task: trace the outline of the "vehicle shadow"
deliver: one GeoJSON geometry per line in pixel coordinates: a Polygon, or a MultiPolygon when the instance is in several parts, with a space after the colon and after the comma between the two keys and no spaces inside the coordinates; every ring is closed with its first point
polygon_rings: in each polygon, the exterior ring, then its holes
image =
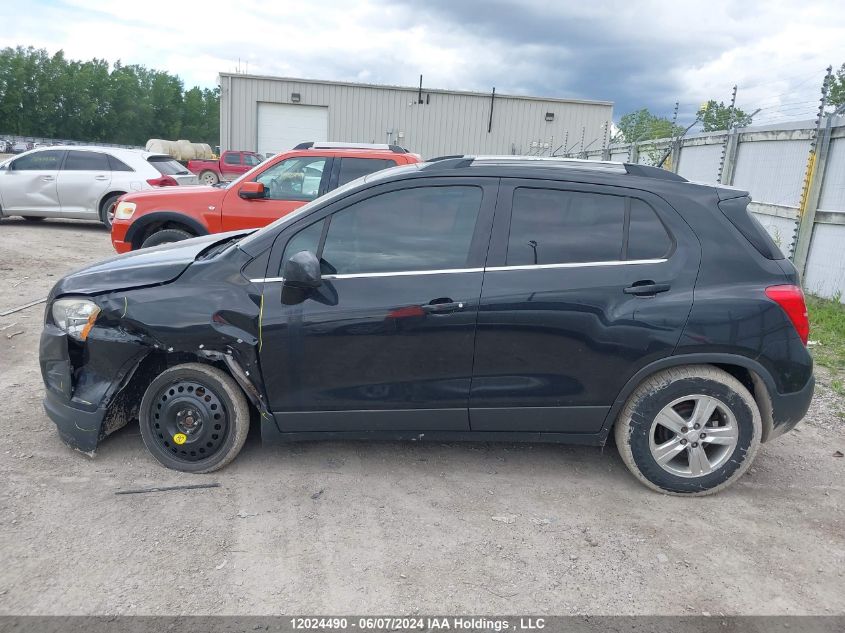
{"type": "Polygon", "coordinates": [[[87,231],[108,234],[109,230],[100,222],[93,220],[84,220],[53,218],[44,218],[43,220],[35,221],[26,220],[19,217],[0,217],[0,226],[7,227],[23,228],[36,230],[40,228],[46,228],[70,231],[87,231]]]}

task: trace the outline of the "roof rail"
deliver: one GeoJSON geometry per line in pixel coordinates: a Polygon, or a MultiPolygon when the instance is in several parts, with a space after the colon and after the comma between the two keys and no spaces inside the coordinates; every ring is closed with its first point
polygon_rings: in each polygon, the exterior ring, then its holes
{"type": "Polygon", "coordinates": [[[597,171],[606,173],[625,174],[636,176],[684,182],[689,182],[679,175],[661,168],[651,166],[608,161],[598,161],[560,157],[519,156],[514,155],[496,156],[479,156],[454,155],[432,158],[425,162],[429,163],[422,169],[453,169],[464,168],[474,165],[522,166],[564,168],[587,171],[597,171]]]}
{"type": "Polygon", "coordinates": [[[409,153],[407,149],[397,145],[387,144],[363,143],[341,142],[304,142],[295,146],[293,150],[320,149],[358,149],[381,150],[389,151],[402,154],[409,153]]]}

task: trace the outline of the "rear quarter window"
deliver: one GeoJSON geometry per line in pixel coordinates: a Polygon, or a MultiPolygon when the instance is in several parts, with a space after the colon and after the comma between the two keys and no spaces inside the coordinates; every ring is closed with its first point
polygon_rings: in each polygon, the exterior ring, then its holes
{"type": "Polygon", "coordinates": [[[748,208],[751,199],[747,196],[720,201],[718,206],[721,211],[730,222],[759,253],[768,259],[773,260],[785,259],[784,255],[769,234],[748,208]]]}

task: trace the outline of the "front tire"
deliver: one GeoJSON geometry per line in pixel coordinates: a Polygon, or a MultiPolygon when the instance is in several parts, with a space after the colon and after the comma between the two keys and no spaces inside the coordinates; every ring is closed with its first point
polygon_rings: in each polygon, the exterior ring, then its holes
{"type": "Polygon", "coordinates": [[[628,468],[643,484],[659,492],[681,495],[707,495],[724,489],[740,478],[753,461],[760,444],[762,433],[761,416],[754,398],[745,386],[727,372],[712,366],[684,366],[664,370],[645,380],[630,396],[616,423],[615,438],[620,455],[628,468]]]}
{"type": "Polygon", "coordinates": [[[193,473],[208,473],[224,467],[236,457],[246,440],[250,423],[250,410],[242,390],[230,376],[218,368],[198,363],[189,363],[170,368],[161,373],[148,387],[141,401],[139,417],[142,438],[148,450],[162,465],[175,470],[193,473]]]}
{"type": "Polygon", "coordinates": [[[157,231],[148,237],[147,237],[141,245],[141,248],[147,248],[164,244],[180,241],[194,237],[194,236],[186,231],[179,229],[164,229],[157,231]]]}

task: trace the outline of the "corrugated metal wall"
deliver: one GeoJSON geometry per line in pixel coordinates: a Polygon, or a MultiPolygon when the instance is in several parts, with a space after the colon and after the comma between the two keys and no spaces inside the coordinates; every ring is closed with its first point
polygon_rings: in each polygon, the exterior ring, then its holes
{"type": "Polygon", "coordinates": [[[426,157],[450,154],[493,154],[530,153],[532,140],[560,146],[568,134],[568,146],[579,143],[583,129],[585,145],[601,146],[604,127],[612,118],[612,105],[604,102],[587,102],[496,96],[493,111],[492,131],[488,133],[491,100],[489,95],[422,90],[423,104],[418,104],[418,90],[411,88],[382,87],[221,74],[221,149],[255,150],[257,137],[257,106],[259,102],[290,103],[293,92],[300,95],[300,104],[327,106],[329,111],[328,134],[332,141],[388,143],[387,131],[392,131],[390,142],[401,145],[426,157]],[[555,114],[552,123],[545,120],[547,111],[555,114]]]}

